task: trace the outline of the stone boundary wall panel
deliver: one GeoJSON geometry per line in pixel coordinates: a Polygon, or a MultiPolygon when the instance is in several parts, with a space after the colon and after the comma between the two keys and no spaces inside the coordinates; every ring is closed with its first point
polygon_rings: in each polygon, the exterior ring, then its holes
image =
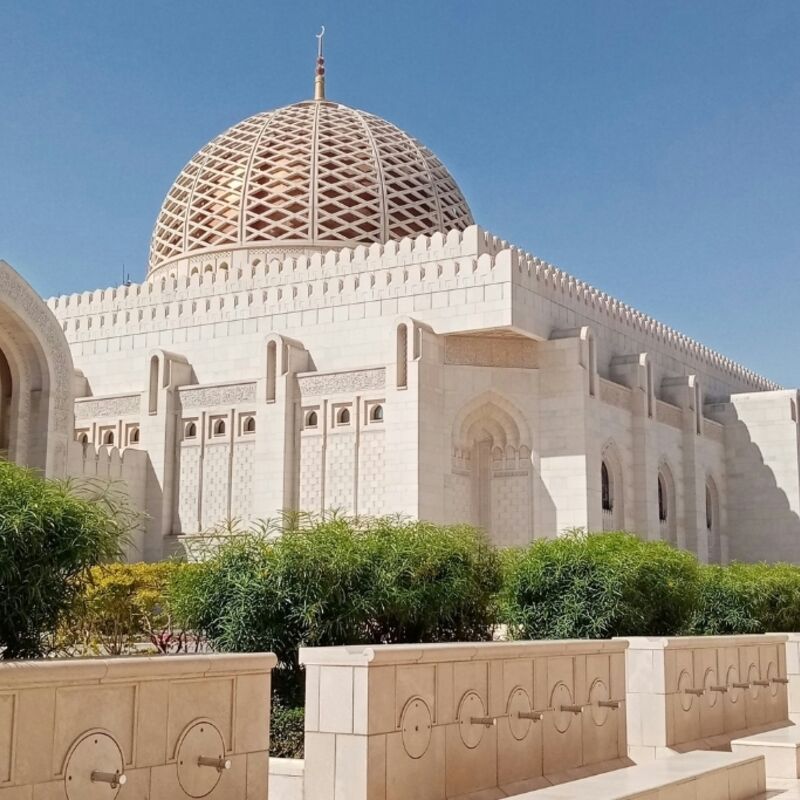
{"type": "Polygon", "coordinates": [[[363,646],[301,649],[301,661],[307,669],[305,764],[305,797],[314,800],[440,800],[470,796],[492,797],[510,795],[628,765],[625,731],[625,641],[543,641],[502,643],[363,646]]]}
{"type": "Polygon", "coordinates": [[[271,670],[277,661],[272,654],[237,654],[102,658],[0,662],[0,800],[115,800],[178,800],[200,796],[216,800],[267,800],[271,670]]]}
{"type": "Polygon", "coordinates": [[[710,637],[629,637],[627,654],[627,721],[628,755],[637,763],[691,750],[727,748],[732,739],[790,724],[787,703],[788,693],[786,635],[782,634],[710,637]]]}

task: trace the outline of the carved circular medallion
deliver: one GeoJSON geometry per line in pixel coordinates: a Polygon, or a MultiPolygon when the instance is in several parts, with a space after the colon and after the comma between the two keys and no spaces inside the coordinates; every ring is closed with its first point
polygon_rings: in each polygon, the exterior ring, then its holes
{"type": "Polygon", "coordinates": [[[607,686],[603,680],[598,678],[593,683],[589,692],[589,698],[591,719],[596,726],[601,726],[605,724],[611,712],[610,708],[606,706],[600,706],[598,702],[610,700],[610,693],[607,686]]]}
{"type": "Polygon", "coordinates": [[[507,712],[510,730],[511,734],[515,740],[520,741],[524,739],[528,734],[533,723],[532,719],[520,718],[519,713],[526,714],[532,712],[532,705],[529,696],[525,690],[520,687],[516,687],[510,694],[507,705],[507,712]]]}
{"type": "Polygon", "coordinates": [[[413,759],[419,759],[424,755],[429,746],[432,733],[432,715],[427,703],[419,697],[414,697],[407,702],[403,710],[401,717],[402,740],[404,748],[408,756],[413,759]]]}
{"type": "Polygon", "coordinates": [[[481,743],[485,730],[485,725],[473,722],[473,719],[486,717],[486,711],[482,700],[476,692],[470,691],[463,696],[458,708],[458,718],[459,730],[462,741],[467,748],[474,749],[481,743]]]}
{"type": "Polygon", "coordinates": [[[177,750],[177,769],[179,783],[188,796],[195,798],[205,797],[216,787],[222,777],[223,771],[213,766],[202,766],[199,762],[200,758],[225,759],[225,749],[223,737],[217,728],[210,721],[199,721],[189,725],[182,735],[177,750]]]}
{"type": "Polygon", "coordinates": [[[124,763],[121,749],[111,735],[100,731],[83,735],[73,746],[66,762],[64,779],[67,798],[71,800],[113,800],[119,793],[120,785],[113,786],[108,778],[113,775],[124,775],[124,763]],[[105,776],[107,780],[97,780],[100,774],[105,776]],[[94,773],[95,780],[91,779],[94,773]]]}
{"type": "Polygon", "coordinates": [[[768,690],[771,696],[774,697],[778,694],[780,687],[778,683],[772,681],[773,679],[778,678],[778,672],[777,665],[772,660],[768,664],[766,672],[766,679],[770,681],[770,685],[768,690]]]}
{"type": "Polygon", "coordinates": [[[566,732],[572,722],[574,714],[572,712],[563,710],[561,706],[568,706],[573,705],[573,697],[571,692],[567,686],[562,681],[556,684],[551,693],[550,700],[550,705],[554,713],[553,719],[556,730],[562,733],[566,732]]]}
{"type": "Polygon", "coordinates": [[[711,687],[717,685],[716,679],[716,675],[713,669],[709,667],[706,669],[703,680],[703,688],[705,691],[703,698],[708,708],[712,708],[715,707],[719,700],[719,693],[711,690],[711,687]]]}
{"type": "Polygon", "coordinates": [[[760,687],[755,682],[760,680],[760,675],[758,666],[752,662],[748,668],[747,676],[748,674],[748,680],[750,684],[750,695],[753,700],[758,699],[760,692],[760,687]]]}
{"type": "Polygon", "coordinates": [[[739,702],[743,690],[739,688],[735,688],[732,684],[740,682],[738,668],[732,665],[728,667],[726,675],[726,686],[728,687],[727,698],[730,703],[735,704],[739,702]]]}
{"type": "Polygon", "coordinates": [[[680,703],[682,710],[688,712],[691,708],[694,701],[695,695],[687,694],[685,690],[693,688],[693,681],[691,676],[688,671],[684,669],[681,672],[678,679],[678,691],[680,699],[680,703]]]}

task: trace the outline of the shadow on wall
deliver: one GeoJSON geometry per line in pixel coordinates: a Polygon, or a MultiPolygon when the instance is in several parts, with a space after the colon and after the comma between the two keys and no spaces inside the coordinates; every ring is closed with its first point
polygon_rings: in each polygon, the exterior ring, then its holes
{"type": "MultiPolygon", "coordinates": [[[[796,503],[799,496],[797,440],[787,436],[780,439],[782,452],[776,457],[777,464],[785,465],[786,471],[780,482],[773,467],[767,462],[760,446],[753,439],[747,425],[738,418],[734,408],[728,412],[733,415],[726,423],[728,461],[727,506],[729,561],[800,562],[800,516],[791,506],[791,493],[796,503]]],[[[779,433],[783,426],[776,426],[779,433]]]]}

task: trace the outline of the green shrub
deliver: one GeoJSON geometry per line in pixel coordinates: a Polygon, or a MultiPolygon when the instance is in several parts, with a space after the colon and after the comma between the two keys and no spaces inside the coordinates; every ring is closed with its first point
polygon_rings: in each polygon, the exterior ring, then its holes
{"type": "Polygon", "coordinates": [[[504,555],[504,585],[501,597],[501,618],[507,624],[510,637],[523,639],[558,638],[603,638],[620,635],[673,635],[682,631],[689,622],[697,596],[699,579],[698,564],[692,555],[661,542],[648,542],[626,533],[585,534],[574,532],[562,538],[539,540],[524,549],[507,551],[504,555]]]}
{"type": "Polygon", "coordinates": [[[466,526],[442,527],[420,522],[404,522],[388,518],[368,519],[327,518],[273,540],[259,535],[239,535],[222,544],[217,554],[188,573],[177,575],[171,589],[172,607],[185,626],[204,631],[215,648],[224,651],[274,651],[281,662],[276,677],[277,692],[291,705],[301,696],[298,646],[489,639],[496,618],[492,600],[500,585],[501,574],[498,555],[481,534],[466,526]]]}
{"type": "Polygon", "coordinates": [[[272,704],[270,726],[270,756],[277,758],[302,758],[304,754],[304,724],[305,710],[303,706],[286,706],[277,698],[272,704]]]}
{"type": "Polygon", "coordinates": [[[166,595],[168,586],[178,571],[189,569],[192,566],[174,560],[156,563],[113,563],[92,568],[89,577],[60,626],[57,642],[59,649],[68,653],[90,652],[114,655],[133,652],[145,641],[159,652],[179,652],[188,646],[187,633],[176,628],[166,595]]]}
{"type": "Polygon", "coordinates": [[[748,564],[734,563],[726,567],[706,566],[701,569],[700,592],[691,627],[693,632],[700,635],[715,635],[793,631],[800,630],[800,567],[787,564],[748,564]]]}
{"type": "Polygon", "coordinates": [[[92,483],[75,484],[43,480],[33,472],[7,462],[0,462],[0,650],[4,659],[41,656],[47,648],[46,639],[57,627],[61,616],[69,609],[88,581],[91,566],[119,556],[121,545],[135,523],[134,518],[112,493],[92,483]]]}

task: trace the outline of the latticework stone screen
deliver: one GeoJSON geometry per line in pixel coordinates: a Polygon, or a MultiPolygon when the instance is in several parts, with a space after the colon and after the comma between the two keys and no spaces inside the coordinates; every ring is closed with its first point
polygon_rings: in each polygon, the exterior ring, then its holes
{"type": "Polygon", "coordinates": [[[151,245],[150,270],[182,257],[213,249],[245,247],[255,244],[297,245],[343,247],[465,228],[473,222],[468,205],[452,176],[432,152],[394,125],[374,116],[336,103],[305,102],[253,116],[230,128],[197,153],[181,172],[169,192],[159,214],[151,245]]]}

